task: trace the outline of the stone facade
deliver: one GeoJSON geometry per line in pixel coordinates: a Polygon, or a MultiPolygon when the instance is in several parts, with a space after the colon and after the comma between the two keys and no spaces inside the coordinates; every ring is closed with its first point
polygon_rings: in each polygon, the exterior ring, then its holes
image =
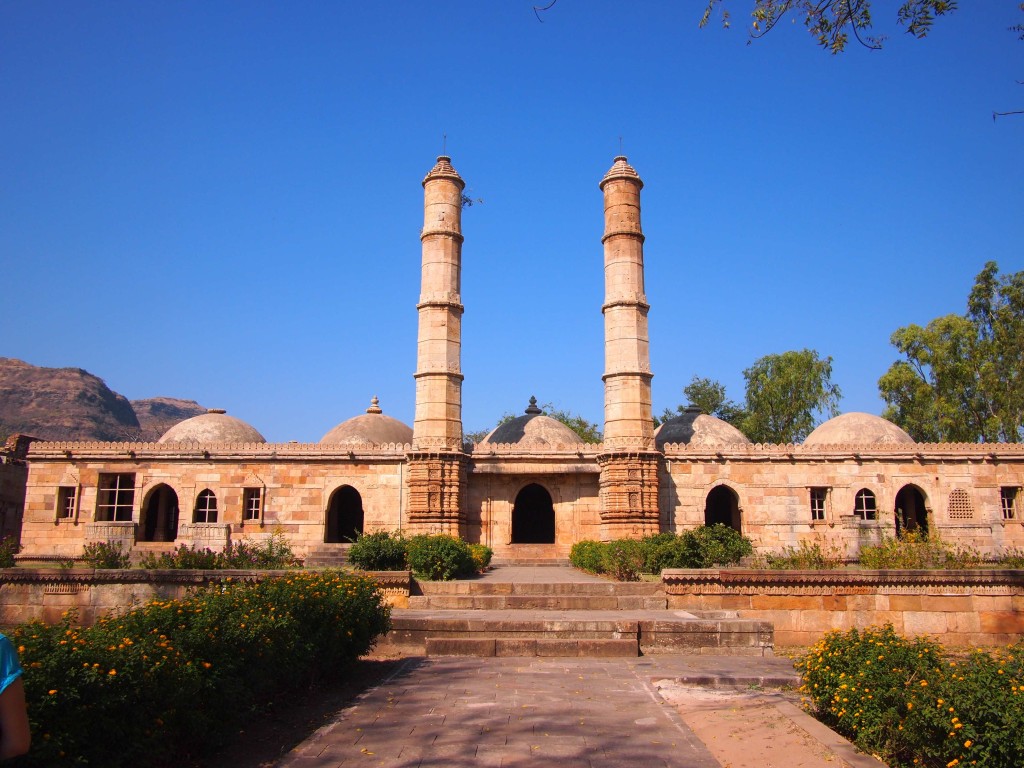
{"type": "Polygon", "coordinates": [[[826,423],[801,445],[752,445],[730,425],[690,411],[654,432],[651,416],[651,379],[640,204],[641,178],[622,156],[600,181],[604,202],[605,443],[586,446],[562,435],[533,408],[477,446],[463,445],[461,347],[462,178],[443,156],[425,177],[414,424],[405,443],[390,442],[405,426],[382,414],[376,400],[366,414],[339,425],[316,444],[266,444],[254,429],[252,442],[236,442],[243,426],[219,414],[197,416],[172,429],[160,443],[34,443],[29,450],[22,539],[24,558],[63,559],[79,555],[86,542],[115,539],[134,545],[137,552],[169,549],[181,543],[218,549],[238,540],[284,533],[299,556],[341,546],[358,531],[446,532],[489,545],[502,557],[565,557],[574,542],[688,529],[721,521],[749,536],[759,549],[777,551],[806,541],[836,547],[852,560],[862,546],[903,529],[923,528],[991,554],[1023,545],[1024,447],[1016,445],[922,445],[878,417],[850,413],[826,423]],[[213,432],[197,432],[198,419],[213,432]]]}

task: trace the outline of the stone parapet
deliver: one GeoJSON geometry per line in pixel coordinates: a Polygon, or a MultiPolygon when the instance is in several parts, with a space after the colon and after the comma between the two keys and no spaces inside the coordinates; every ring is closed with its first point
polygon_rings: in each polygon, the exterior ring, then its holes
{"type": "Polygon", "coordinates": [[[683,570],[663,570],[662,579],[670,608],[696,610],[736,610],[740,617],[767,620],[774,625],[776,646],[809,646],[828,632],[891,623],[899,634],[930,635],[951,648],[1000,645],[1018,640],[1024,628],[1024,570],[909,571],[842,570],[838,571],[769,571],[737,569],[683,570]]]}
{"type": "Polygon", "coordinates": [[[411,446],[404,444],[366,444],[276,443],[156,443],[134,442],[61,442],[34,442],[28,452],[29,461],[77,459],[93,460],[116,459],[151,460],[155,461],[209,459],[231,461],[302,461],[359,459],[402,459],[411,446]]]}
{"type": "MultiPolygon", "coordinates": [[[[193,588],[227,580],[240,581],[257,581],[288,576],[292,571],[212,570],[147,570],[141,569],[107,570],[80,568],[0,569],[0,624],[8,626],[35,620],[53,623],[60,621],[66,612],[74,612],[77,624],[90,625],[105,614],[123,612],[153,600],[182,599],[193,588]]],[[[392,572],[367,572],[377,583],[386,601],[397,608],[407,606],[412,574],[406,571],[392,572]]]]}

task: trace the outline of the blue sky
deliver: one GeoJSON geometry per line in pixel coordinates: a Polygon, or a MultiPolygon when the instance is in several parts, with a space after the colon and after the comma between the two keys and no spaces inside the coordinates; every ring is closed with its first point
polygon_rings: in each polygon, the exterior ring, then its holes
{"type": "Polygon", "coordinates": [[[875,0],[878,30],[891,35],[885,49],[832,56],[817,47],[798,21],[748,46],[742,0],[731,0],[735,27],[696,27],[704,2],[560,1],[538,21],[531,0],[360,3],[0,1],[0,269],[4,318],[0,328],[0,354],[40,365],[84,367],[130,398],[177,396],[228,409],[275,441],[313,441],[379,396],[386,413],[412,424],[423,177],[442,150],[442,137],[476,204],[464,214],[463,303],[464,423],[467,431],[489,427],[506,411],[521,412],[530,395],[602,422],[602,177],[621,147],[644,179],[643,216],[655,411],[683,402],[682,389],[695,374],[720,379],[737,401],[743,397],[742,371],[762,355],[807,347],[832,357],[845,411],[881,412],[876,381],[896,357],[888,338],[897,327],[964,310],[969,287],[987,259],[1009,272],[1024,269],[1024,116],[992,120],[992,110],[1024,109],[1024,46],[1007,27],[1022,21],[1017,0],[966,3],[919,42],[894,25],[894,2],[875,0]]]}

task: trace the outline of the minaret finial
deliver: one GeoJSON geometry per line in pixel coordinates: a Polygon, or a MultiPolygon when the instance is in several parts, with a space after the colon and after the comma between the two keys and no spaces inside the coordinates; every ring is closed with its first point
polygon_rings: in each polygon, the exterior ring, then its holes
{"type": "Polygon", "coordinates": [[[371,414],[381,414],[382,410],[379,406],[379,400],[377,396],[373,396],[371,400],[371,404],[369,408],[366,409],[366,413],[371,414]]]}
{"type": "Polygon", "coordinates": [[[620,134],[619,139],[619,156],[623,155],[623,138],[620,134]]]}
{"type": "Polygon", "coordinates": [[[442,146],[442,153],[440,153],[444,156],[447,156],[446,145],[446,140],[447,138],[446,133],[443,133],[442,146]]]}
{"type": "Polygon", "coordinates": [[[535,396],[531,396],[529,401],[529,405],[525,411],[526,414],[541,414],[542,410],[537,406],[537,400],[535,396]]]}

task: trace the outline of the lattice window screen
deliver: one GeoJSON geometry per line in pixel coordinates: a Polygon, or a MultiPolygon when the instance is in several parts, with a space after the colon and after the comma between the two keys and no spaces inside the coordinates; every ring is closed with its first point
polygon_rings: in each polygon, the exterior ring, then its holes
{"type": "Polygon", "coordinates": [[[974,511],[970,497],[967,492],[961,489],[954,489],[950,494],[948,506],[948,518],[951,520],[970,520],[974,518],[974,511]]]}

